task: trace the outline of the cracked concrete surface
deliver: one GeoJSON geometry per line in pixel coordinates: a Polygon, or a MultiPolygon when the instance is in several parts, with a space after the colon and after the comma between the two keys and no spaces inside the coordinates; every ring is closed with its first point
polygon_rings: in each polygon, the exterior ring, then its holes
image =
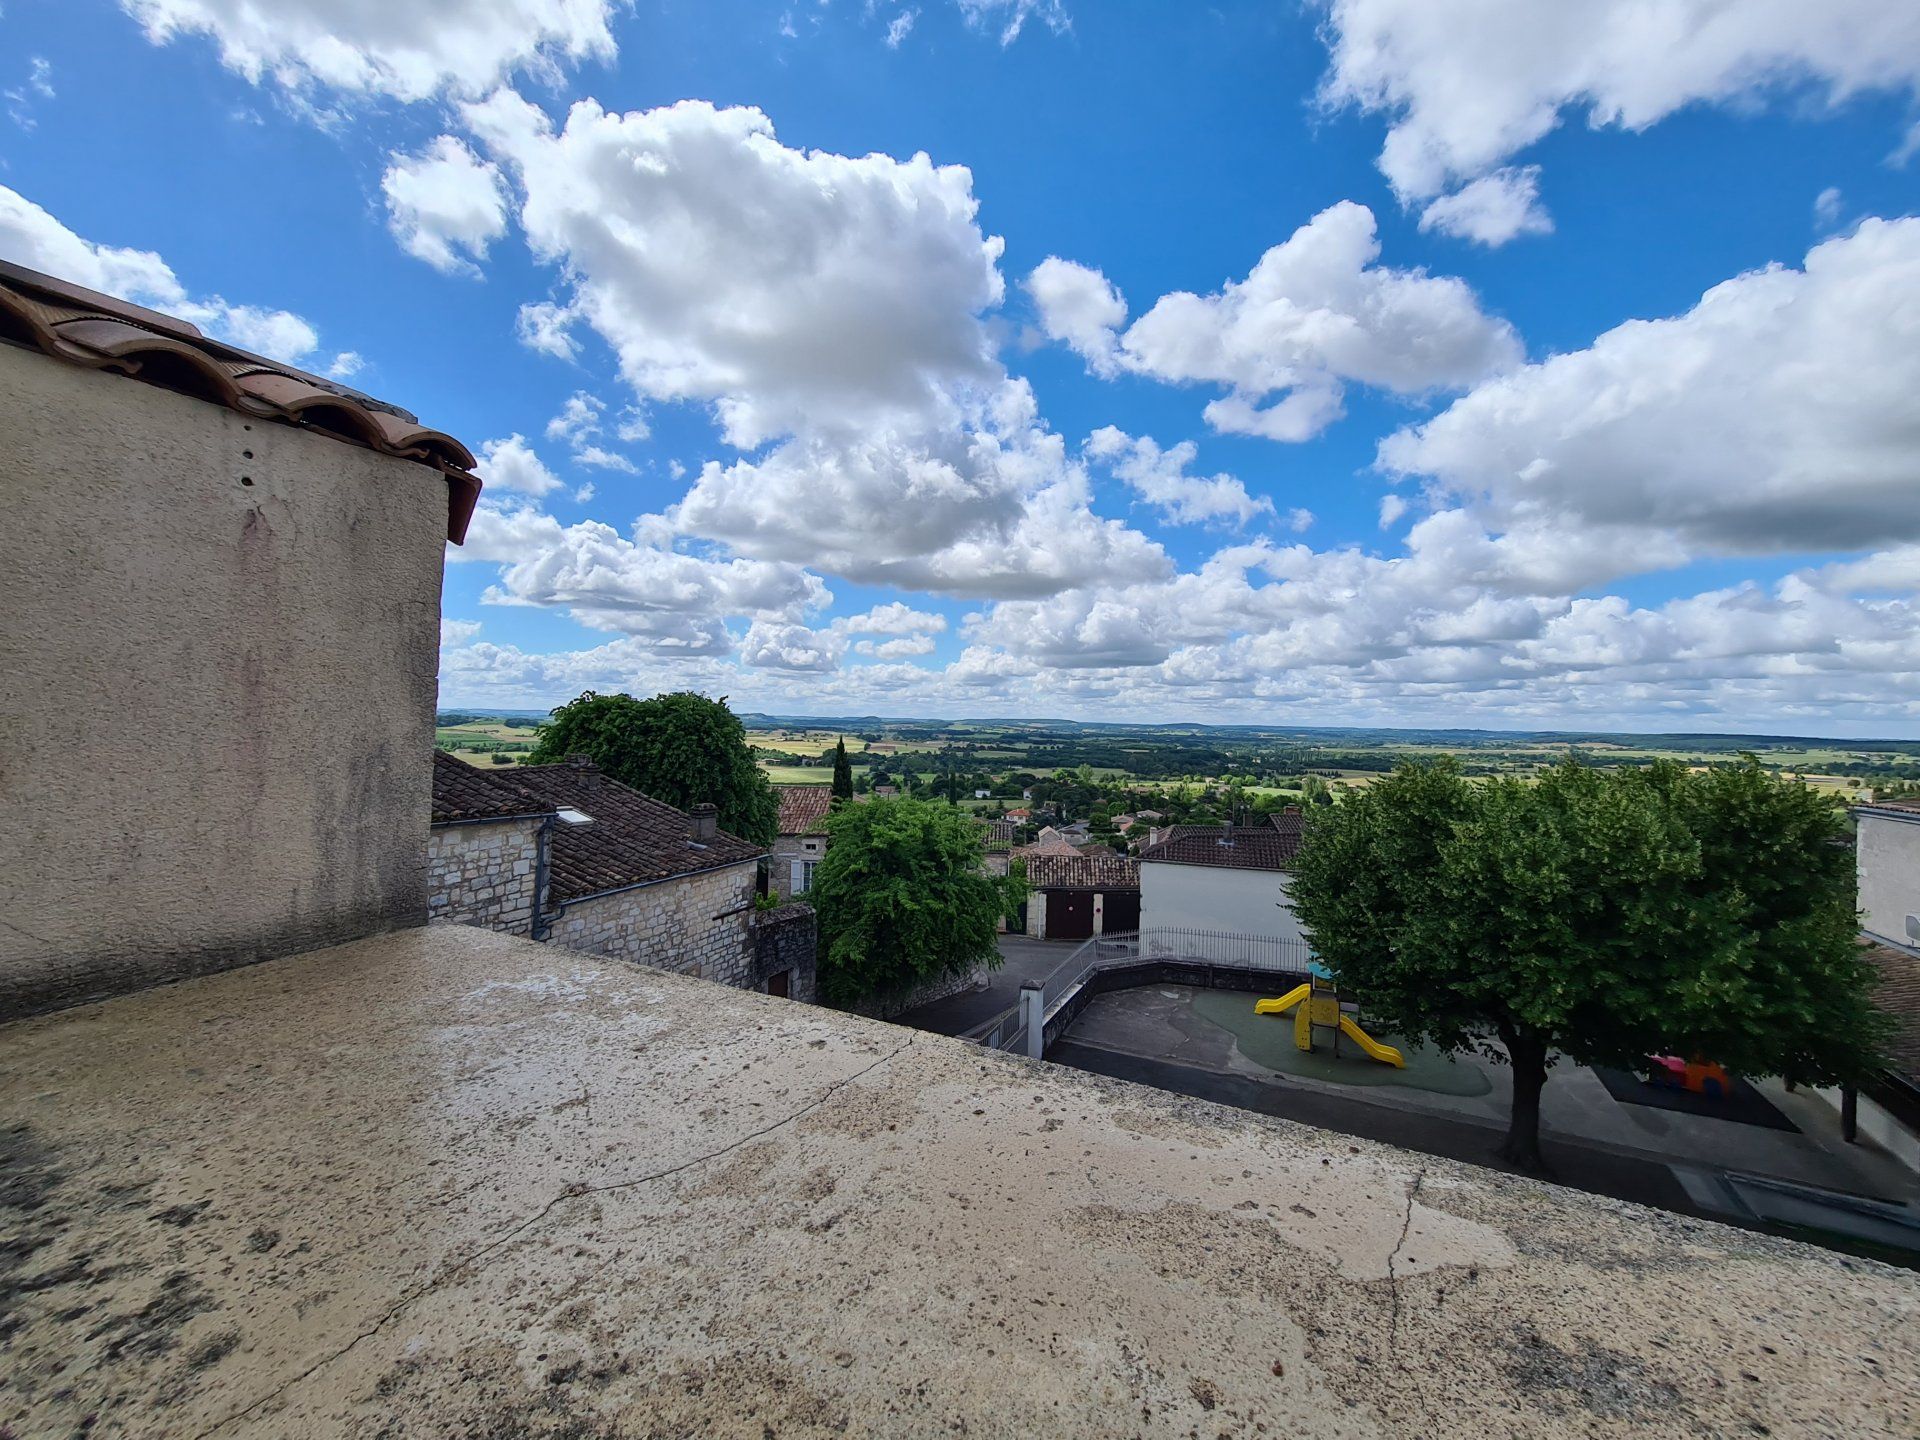
{"type": "Polygon", "coordinates": [[[1405,1436],[1828,1435],[1909,1437],[1920,1432],[1920,1280],[1878,1265],[1393,1150],[1092,1076],[975,1051],[962,1043],[469,930],[437,927],[271,963],[0,1028],[0,1435],[367,1436],[966,1434],[1405,1436]]]}

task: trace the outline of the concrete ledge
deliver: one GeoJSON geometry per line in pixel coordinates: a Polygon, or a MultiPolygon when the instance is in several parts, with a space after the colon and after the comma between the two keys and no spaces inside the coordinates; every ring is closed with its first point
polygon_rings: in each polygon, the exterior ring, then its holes
{"type": "Polygon", "coordinates": [[[1427,1436],[1759,1434],[1902,1437],[1920,1432],[1920,1279],[1905,1272],[979,1050],[964,1043],[461,927],[432,927],[210,977],[0,1028],[0,1338],[0,1426],[21,1437],[70,1434],[207,1436],[736,1435],[1427,1436]]]}

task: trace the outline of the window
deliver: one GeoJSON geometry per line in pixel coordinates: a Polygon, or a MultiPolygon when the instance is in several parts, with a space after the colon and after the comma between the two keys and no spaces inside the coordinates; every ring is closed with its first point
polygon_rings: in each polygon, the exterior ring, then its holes
{"type": "Polygon", "coordinates": [[[801,867],[801,875],[800,884],[796,893],[809,893],[813,887],[815,873],[818,867],[818,861],[803,861],[801,867]]]}

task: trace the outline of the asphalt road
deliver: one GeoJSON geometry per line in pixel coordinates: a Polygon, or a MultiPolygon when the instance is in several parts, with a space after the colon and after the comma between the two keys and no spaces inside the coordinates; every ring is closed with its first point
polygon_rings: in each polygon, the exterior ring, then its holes
{"type": "Polygon", "coordinates": [[[1003,935],[998,938],[1002,965],[989,973],[989,986],[984,990],[953,996],[892,1017],[896,1023],[947,1035],[962,1035],[1016,1005],[1022,981],[1045,979],[1084,942],[1036,940],[1022,935],[1003,935]]]}

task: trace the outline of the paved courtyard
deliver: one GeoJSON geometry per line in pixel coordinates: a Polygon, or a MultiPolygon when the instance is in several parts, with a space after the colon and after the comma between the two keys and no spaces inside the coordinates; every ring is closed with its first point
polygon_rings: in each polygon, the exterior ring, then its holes
{"type": "MultiPolygon", "coordinates": [[[[1496,1063],[1412,1052],[1406,1072],[1371,1062],[1348,1049],[1340,1062],[1325,1052],[1303,1057],[1293,1044],[1291,1021],[1253,1014],[1255,995],[1155,984],[1097,997],[1049,1053],[1050,1060],[1436,1153],[1488,1164],[1505,1129],[1511,1095],[1511,1071],[1496,1063]]],[[[1619,1101],[1591,1069],[1563,1064],[1553,1070],[1542,1101],[1543,1133],[1550,1160],[1567,1183],[1694,1213],[1719,1213],[1721,1176],[1726,1173],[1764,1177],[1899,1204],[1920,1203],[1920,1176],[1871,1143],[1847,1144],[1840,1137],[1836,1110],[1818,1097],[1765,1080],[1755,1088],[1787,1124],[1774,1128],[1619,1101]]]]}

